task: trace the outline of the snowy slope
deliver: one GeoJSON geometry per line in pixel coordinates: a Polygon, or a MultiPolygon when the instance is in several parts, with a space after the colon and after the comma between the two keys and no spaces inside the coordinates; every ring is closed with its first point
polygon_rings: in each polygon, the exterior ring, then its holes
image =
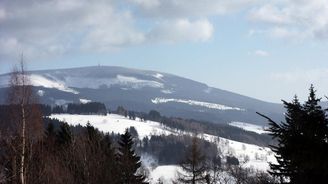
{"type": "Polygon", "coordinates": [[[252,124],[243,122],[233,122],[229,123],[229,125],[243,129],[247,131],[254,132],[260,134],[268,133],[269,132],[265,130],[266,128],[267,127],[252,124]]]}
{"type": "Polygon", "coordinates": [[[49,117],[60,120],[68,123],[71,125],[79,125],[86,126],[87,122],[91,124],[95,127],[104,132],[112,132],[116,133],[123,134],[127,128],[131,127],[135,127],[138,133],[140,140],[147,136],[154,135],[162,135],[162,134],[166,135],[173,134],[173,132],[165,129],[166,128],[157,122],[149,121],[144,122],[139,119],[131,120],[123,116],[118,115],[114,114],[108,114],[107,116],[95,115],[80,115],[60,114],[54,114],[49,117]]]}
{"type": "MultiPolygon", "coordinates": [[[[64,81],[57,80],[48,76],[48,77],[36,74],[27,74],[27,78],[29,79],[29,84],[40,87],[57,89],[57,90],[71,93],[75,94],[79,94],[79,92],[75,90],[68,87],[67,86],[64,81]]],[[[0,76],[0,88],[3,88],[8,86],[9,85],[10,77],[7,75],[4,75],[0,76]]]]}
{"type": "Polygon", "coordinates": [[[163,88],[163,84],[159,82],[152,80],[146,80],[135,78],[137,77],[122,75],[116,75],[115,77],[111,78],[100,78],[86,77],[82,78],[78,76],[70,76],[63,79],[68,86],[72,86],[78,88],[87,88],[98,89],[102,87],[106,87],[110,88],[111,86],[118,85],[122,87],[136,89],[140,89],[145,87],[162,88],[163,88]]]}
{"type": "MultiPolygon", "coordinates": [[[[135,89],[139,89],[145,87],[163,88],[163,84],[159,82],[150,80],[142,80],[131,76],[117,75],[113,78],[98,78],[86,77],[82,78],[78,76],[69,76],[59,79],[53,75],[49,74],[45,75],[35,74],[27,74],[28,78],[30,79],[30,83],[35,86],[41,86],[47,88],[52,88],[57,89],[61,91],[70,92],[78,95],[78,92],[66,86],[77,88],[85,88],[98,89],[102,87],[110,87],[114,85],[119,85],[123,87],[129,87],[135,89]]],[[[9,76],[2,76],[0,78],[1,84],[0,82],[0,87],[7,87],[9,83],[9,76]]]]}
{"type": "Polygon", "coordinates": [[[241,108],[235,107],[230,107],[225,105],[213,103],[199,101],[191,100],[179,99],[175,99],[169,98],[171,99],[165,98],[157,98],[150,100],[153,102],[151,103],[157,104],[168,103],[172,102],[188,104],[188,105],[195,106],[205,107],[210,109],[223,110],[233,110],[240,111],[244,111],[246,110],[241,108]]]}
{"type": "MultiPolygon", "coordinates": [[[[151,184],[158,184],[160,180],[162,182],[164,183],[162,184],[172,184],[172,181],[176,181],[177,177],[177,172],[182,173],[183,173],[183,171],[179,166],[175,165],[166,165],[162,166],[159,166],[157,167],[153,170],[152,171],[149,176],[151,184]]],[[[218,182],[218,183],[231,184],[236,184],[236,183],[233,177],[230,176],[227,172],[223,171],[224,172],[219,173],[218,178],[220,178],[218,182]]]]}
{"type": "MultiPolygon", "coordinates": [[[[141,139],[146,136],[155,135],[167,135],[172,134],[176,135],[180,133],[187,134],[193,134],[189,132],[185,132],[174,130],[164,126],[158,122],[148,121],[144,122],[137,118],[136,120],[131,120],[122,116],[114,114],[108,114],[107,116],[95,115],[80,115],[58,114],[54,114],[49,117],[64,121],[72,125],[85,125],[88,123],[92,124],[95,127],[104,132],[124,133],[125,129],[133,126],[137,131],[141,139]]],[[[275,158],[273,153],[270,149],[266,147],[262,147],[250,144],[243,143],[207,134],[200,134],[199,137],[209,141],[217,144],[218,148],[224,156],[230,156],[232,155],[237,157],[243,165],[243,166],[260,170],[265,171],[269,168],[268,162],[275,162],[275,158]]],[[[151,176],[155,181],[161,177],[172,177],[176,170],[176,166],[160,166],[155,168],[151,174],[151,176]]]]}
{"type": "Polygon", "coordinates": [[[159,166],[152,170],[149,176],[151,183],[155,183],[159,180],[160,180],[165,184],[173,183],[171,181],[175,179],[177,174],[177,171],[181,172],[178,166],[174,165],[165,165],[163,166],[159,166]]]}

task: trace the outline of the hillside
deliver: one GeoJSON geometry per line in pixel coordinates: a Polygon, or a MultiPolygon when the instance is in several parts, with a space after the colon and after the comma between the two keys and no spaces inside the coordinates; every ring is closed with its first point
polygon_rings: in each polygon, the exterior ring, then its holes
{"type": "MultiPolygon", "coordinates": [[[[166,127],[160,123],[152,121],[141,121],[138,117],[135,121],[119,115],[113,114],[109,114],[105,116],[99,115],[82,115],[60,114],[54,114],[49,117],[66,122],[73,126],[80,125],[84,126],[88,123],[104,132],[112,133],[124,133],[125,129],[132,127],[136,129],[140,139],[153,135],[177,135],[181,134],[192,135],[192,133],[166,127]]],[[[272,151],[268,148],[244,143],[207,134],[200,134],[199,137],[205,140],[215,143],[220,151],[223,157],[232,155],[238,158],[244,167],[265,171],[269,168],[268,162],[276,162],[272,151]]],[[[152,169],[151,164],[159,158],[149,158],[149,156],[143,157],[143,162],[151,171],[150,175],[155,183],[159,177],[165,178],[168,180],[174,176],[175,172],[178,167],[173,165],[159,165],[152,169]]]]}

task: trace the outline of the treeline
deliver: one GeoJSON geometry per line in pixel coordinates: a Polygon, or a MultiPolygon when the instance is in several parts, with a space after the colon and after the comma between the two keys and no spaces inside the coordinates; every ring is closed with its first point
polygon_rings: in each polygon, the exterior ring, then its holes
{"type": "Polygon", "coordinates": [[[259,146],[267,146],[274,143],[271,136],[266,134],[259,134],[252,132],[246,131],[240,128],[231,126],[227,124],[218,124],[210,122],[196,120],[190,119],[177,118],[171,117],[172,118],[163,117],[160,122],[166,126],[171,128],[175,128],[175,129],[193,132],[204,133],[221,137],[241,142],[258,145],[259,146]]]}
{"type": "Polygon", "coordinates": [[[67,113],[72,114],[100,114],[105,115],[107,114],[107,110],[105,105],[103,103],[95,102],[88,102],[90,103],[80,104],[68,104],[67,107],[67,113]]]}
{"type": "Polygon", "coordinates": [[[252,132],[246,131],[240,128],[231,126],[226,124],[219,124],[211,122],[195,120],[193,119],[186,119],[174,117],[168,117],[161,115],[158,111],[152,110],[148,113],[131,111],[125,109],[120,105],[115,112],[114,110],[113,113],[116,113],[131,119],[135,119],[137,117],[141,118],[141,120],[149,120],[159,122],[168,127],[174,129],[181,131],[193,132],[198,133],[204,133],[213,135],[241,142],[258,145],[259,146],[267,146],[272,144],[276,144],[276,143],[269,134],[259,134],[252,132]]]}
{"type": "MultiPolygon", "coordinates": [[[[136,119],[138,116],[142,120],[146,120],[157,121],[170,128],[185,131],[199,133],[205,133],[218,136],[225,138],[256,145],[263,146],[267,146],[275,143],[271,136],[267,134],[259,134],[252,132],[246,131],[242,129],[225,124],[217,124],[212,122],[202,121],[191,119],[186,119],[174,117],[170,117],[162,116],[158,111],[152,110],[147,113],[142,112],[130,111],[119,105],[116,110],[112,111],[112,113],[118,114],[126,117],[130,119],[136,119]]],[[[46,115],[67,113],[70,114],[94,114],[105,115],[110,112],[103,103],[95,102],[89,102],[91,103],[79,104],[68,104],[64,106],[56,106],[52,107],[48,105],[42,105],[40,104],[42,112],[46,115]]]]}
{"type": "MultiPolygon", "coordinates": [[[[179,135],[181,136],[173,135],[151,135],[153,136],[143,138],[141,141],[142,145],[139,149],[144,154],[148,154],[153,156],[158,159],[158,165],[173,165],[179,163],[183,160],[185,155],[188,148],[192,143],[192,137],[187,135],[179,135]]],[[[202,139],[198,139],[202,150],[206,153],[207,158],[212,158],[216,157],[219,153],[218,154],[217,146],[213,143],[211,143],[202,139]]]]}
{"type": "Polygon", "coordinates": [[[63,113],[71,114],[75,114],[92,115],[96,115],[94,114],[101,115],[105,115],[109,112],[108,111],[105,105],[105,104],[98,102],[89,102],[87,103],[79,103],[81,104],[74,103],[70,103],[66,105],[62,105],[60,106],[58,105],[52,106],[44,104],[38,104],[44,116],[48,116],[52,114],[65,114],[63,113]]]}
{"type": "MultiPolygon", "coordinates": [[[[48,116],[52,114],[73,114],[94,115],[106,115],[108,112],[106,107],[105,104],[98,102],[87,102],[89,103],[79,104],[75,104],[71,103],[66,105],[57,106],[59,105],[52,106],[45,104],[30,104],[26,105],[32,107],[33,105],[38,106],[39,110],[42,112],[43,116],[48,116]]],[[[1,105],[0,106],[0,115],[3,114],[8,114],[8,109],[10,109],[9,105],[10,106],[16,106],[12,104],[11,105],[7,104],[3,104],[1,105]]]]}

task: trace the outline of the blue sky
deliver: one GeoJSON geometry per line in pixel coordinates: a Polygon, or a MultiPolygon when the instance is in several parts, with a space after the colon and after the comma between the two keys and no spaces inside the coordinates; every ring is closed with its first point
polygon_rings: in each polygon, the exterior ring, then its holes
{"type": "Polygon", "coordinates": [[[112,0],[89,1],[85,0],[40,0],[30,1],[2,0],[0,6],[0,73],[8,72],[19,59],[19,54],[23,51],[30,70],[75,67],[97,65],[111,65],[154,70],[175,74],[206,83],[211,86],[235,92],[267,101],[278,102],[282,99],[290,100],[295,93],[304,101],[309,87],[312,82],[318,91],[318,95],[322,97],[328,93],[328,44],[328,2],[324,0],[307,1],[303,0],[198,0],[128,0],[124,1],[112,0]]]}

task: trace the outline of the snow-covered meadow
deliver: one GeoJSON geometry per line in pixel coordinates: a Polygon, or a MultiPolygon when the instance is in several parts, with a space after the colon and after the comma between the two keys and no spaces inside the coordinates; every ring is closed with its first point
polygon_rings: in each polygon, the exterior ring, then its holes
{"type": "Polygon", "coordinates": [[[264,134],[269,132],[265,130],[266,128],[266,127],[253,124],[242,122],[232,122],[228,124],[231,126],[232,126],[240,128],[245,130],[246,131],[254,132],[260,134],[264,134]]]}
{"type": "MultiPolygon", "coordinates": [[[[141,139],[147,136],[154,135],[187,134],[193,134],[190,132],[185,132],[169,128],[158,122],[150,121],[142,121],[138,118],[135,120],[131,120],[123,116],[115,114],[107,114],[106,116],[98,115],[82,115],[60,114],[54,114],[49,117],[66,122],[71,125],[80,125],[84,126],[89,123],[100,130],[104,132],[124,133],[125,129],[131,127],[135,127],[141,139]]],[[[236,156],[244,167],[252,168],[257,170],[266,171],[269,167],[268,162],[276,162],[273,152],[269,148],[235,141],[208,134],[200,134],[199,137],[214,143],[217,145],[219,150],[223,156],[236,156]]],[[[173,165],[167,166],[158,166],[154,168],[150,166],[151,161],[145,161],[145,166],[151,169],[150,176],[151,182],[156,182],[160,178],[167,182],[174,178],[178,167],[173,165]]],[[[150,158],[144,157],[145,160],[150,158]]]]}
{"type": "Polygon", "coordinates": [[[191,100],[182,99],[164,98],[153,98],[155,99],[151,99],[152,103],[157,104],[173,102],[177,103],[181,103],[193,106],[197,106],[204,107],[211,109],[222,110],[230,110],[245,111],[245,109],[240,108],[236,107],[232,107],[220,104],[206,102],[191,100]]]}

